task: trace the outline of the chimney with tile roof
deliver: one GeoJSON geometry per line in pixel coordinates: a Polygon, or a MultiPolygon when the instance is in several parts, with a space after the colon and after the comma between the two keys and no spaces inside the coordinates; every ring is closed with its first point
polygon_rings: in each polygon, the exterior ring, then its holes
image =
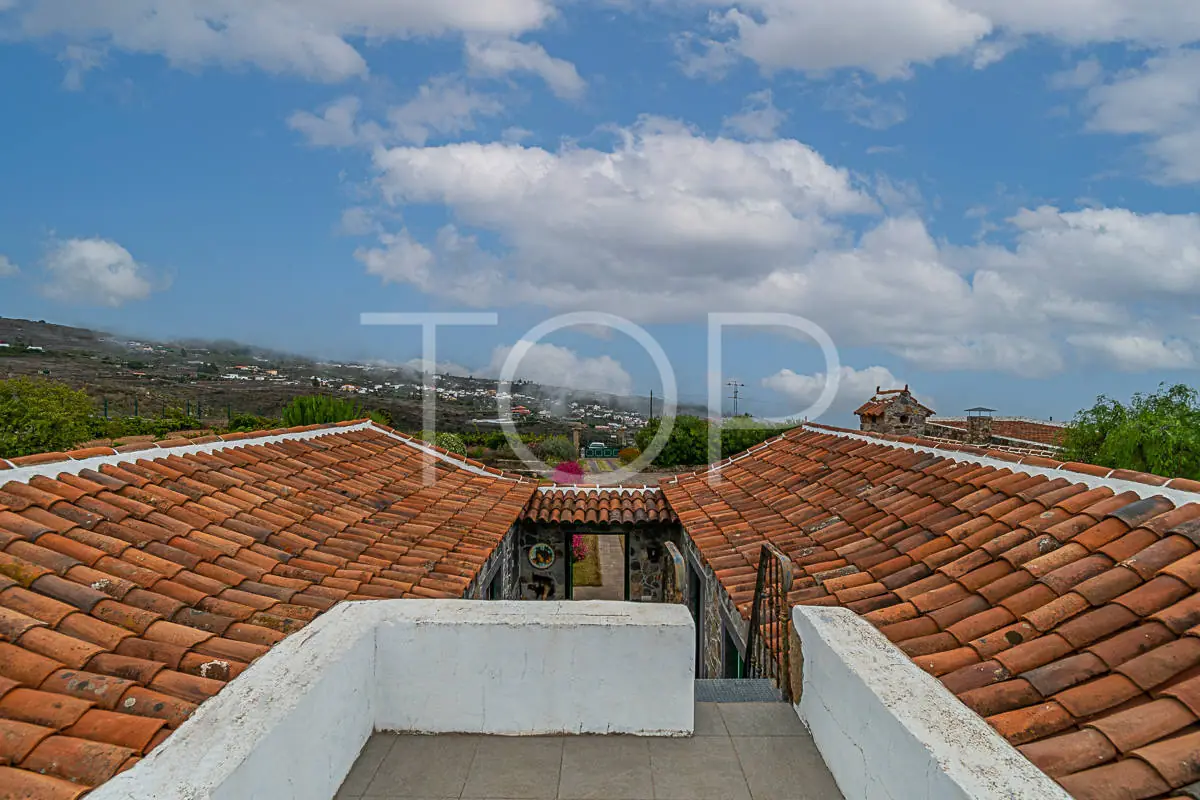
{"type": "Polygon", "coordinates": [[[907,384],[901,389],[883,390],[878,386],[874,396],[855,411],[860,420],[860,429],[864,431],[904,435],[924,435],[926,419],[935,412],[915,400],[907,384]]]}

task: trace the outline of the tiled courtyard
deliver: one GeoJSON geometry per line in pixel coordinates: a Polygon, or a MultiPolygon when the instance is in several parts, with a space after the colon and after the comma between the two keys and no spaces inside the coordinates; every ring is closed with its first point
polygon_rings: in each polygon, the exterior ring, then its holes
{"type": "Polygon", "coordinates": [[[841,796],[813,742],[787,703],[697,703],[695,737],[678,739],[613,736],[550,737],[440,736],[376,734],[368,741],[336,800],[447,800],[455,797],[476,800],[840,800],[841,796]]]}

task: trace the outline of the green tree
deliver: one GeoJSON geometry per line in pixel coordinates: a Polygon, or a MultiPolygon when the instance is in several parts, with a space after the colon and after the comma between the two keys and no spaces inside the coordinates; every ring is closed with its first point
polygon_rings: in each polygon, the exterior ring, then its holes
{"type": "Polygon", "coordinates": [[[0,457],[11,458],[26,455],[70,449],[92,437],[93,404],[84,391],[76,391],[63,384],[42,379],[18,378],[0,381],[0,457]]]}
{"type": "MultiPolygon", "coordinates": [[[[658,466],[702,465],[708,462],[708,421],[698,417],[687,415],[675,417],[675,423],[665,447],[655,458],[653,463],[658,466]]],[[[640,451],[645,452],[659,430],[661,418],[656,418],[648,422],[634,437],[640,451]]]]}
{"type": "Polygon", "coordinates": [[[539,441],[535,449],[537,455],[549,463],[552,459],[554,463],[575,460],[579,455],[572,441],[565,436],[557,435],[539,441]]]}
{"type": "MultiPolygon", "coordinates": [[[[667,444],[654,460],[654,465],[664,467],[705,465],[708,461],[709,421],[698,417],[686,415],[677,417],[667,444]]],[[[738,417],[722,421],[720,433],[721,456],[725,457],[736,454],[796,426],[791,424],[764,423],[749,417],[738,417]]],[[[645,452],[659,429],[660,419],[653,419],[634,436],[639,451],[645,452]]]]}
{"type": "Polygon", "coordinates": [[[282,423],[289,427],[332,423],[370,418],[377,422],[384,423],[382,416],[365,410],[360,404],[352,400],[319,395],[310,395],[296,398],[282,410],[282,423]]]}
{"type": "Polygon", "coordinates": [[[1127,469],[1170,477],[1200,478],[1200,397],[1196,390],[1183,384],[1171,386],[1160,384],[1157,391],[1148,395],[1137,392],[1126,405],[1101,394],[1093,407],[1079,411],[1065,432],[1063,455],[1068,460],[1121,469],[1127,469]]]}

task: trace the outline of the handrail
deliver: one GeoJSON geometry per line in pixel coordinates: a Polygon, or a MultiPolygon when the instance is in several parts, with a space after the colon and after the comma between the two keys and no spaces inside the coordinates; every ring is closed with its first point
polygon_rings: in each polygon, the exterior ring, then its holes
{"type": "Polygon", "coordinates": [[[747,639],[746,663],[749,678],[770,678],[782,692],[784,700],[791,702],[790,669],[790,637],[789,630],[790,610],[787,596],[794,581],[791,560],[769,542],[763,544],[760,553],[755,590],[747,639]]]}

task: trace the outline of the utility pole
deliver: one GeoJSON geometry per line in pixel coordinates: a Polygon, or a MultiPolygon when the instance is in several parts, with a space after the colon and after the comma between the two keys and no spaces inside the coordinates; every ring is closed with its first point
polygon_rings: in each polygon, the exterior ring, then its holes
{"type": "Polygon", "coordinates": [[[654,408],[653,391],[651,388],[650,393],[650,409],[649,414],[648,421],[653,419],[654,413],[654,408]]]}
{"type": "Polygon", "coordinates": [[[739,390],[744,387],[744,384],[733,379],[725,384],[733,388],[732,398],[734,402],[733,413],[734,418],[738,416],[738,408],[739,390]]]}

